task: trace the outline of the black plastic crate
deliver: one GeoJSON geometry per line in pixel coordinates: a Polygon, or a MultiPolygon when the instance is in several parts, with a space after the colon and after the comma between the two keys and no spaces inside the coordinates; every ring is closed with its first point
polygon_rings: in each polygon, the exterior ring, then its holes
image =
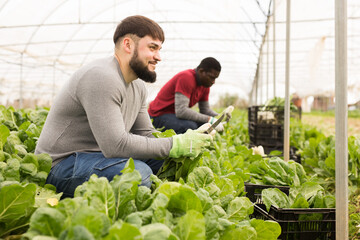
{"type": "Polygon", "coordinates": [[[259,124],[249,123],[248,128],[249,138],[251,143],[257,146],[262,145],[264,148],[264,150],[273,150],[283,146],[283,125],[275,124],[263,125],[265,124],[259,124]]]}
{"type": "MultiPolygon", "coordinates": [[[[252,106],[248,108],[248,131],[250,143],[252,145],[259,146],[259,145],[263,146],[265,153],[268,154],[273,150],[282,150],[283,146],[284,134],[284,108],[280,106],[266,106],[261,105],[257,106],[252,106]]],[[[299,112],[291,112],[290,116],[292,117],[299,118],[299,112]]]]}
{"type": "Polygon", "coordinates": [[[288,186],[282,186],[266,185],[262,185],[245,182],[244,184],[245,186],[246,197],[248,197],[249,198],[251,202],[258,204],[262,204],[261,193],[263,189],[272,188],[277,188],[283,192],[288,195],[290,187],[288,186]]]}
{"type": "MultiPolygon", "coordinates": [[[[282,106],[256,105],[258,106],[252,106],[248,108],[248,119],[249,123],[260,124],[266,124],[264,125],[273,124],[278,124],[283,125],[284,119],[284,107],[282,106]]],[[[298,111],[290,111],[290,117],[300,119],[300,115],[298,111]]]]}
{"type": "Polygon", "coordinates": [[[248,108],[248,132],[251,145],[252,144],[258,146],[260,145],[264,147],[265,153],[269,153],[270,151],[278,148],[283,146],[283,137],[284,133],[283,122],[284,118],[283,109],[276,106],[252,106],[248,108]]]}
{"type": "Polygon", "coordinates": [[[268,213],[264,204],[256,204],[254,207],[254,212],[253,217],[258,219],[271,220],[278,222],[281,227],[281,234],[278,239],[285,240],[335,240],[335,229],[336,225],[335,218],[335,208],[317,208],[295,209],[276,208],[272,205],[268,213]]]}

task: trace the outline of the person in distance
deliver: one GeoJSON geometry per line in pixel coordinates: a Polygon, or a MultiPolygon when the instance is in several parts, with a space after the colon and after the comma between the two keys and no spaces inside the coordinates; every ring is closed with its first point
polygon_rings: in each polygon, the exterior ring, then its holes
{"type": "Polygon", "coordinates": [[[157,172],[165,161],[159,160],[168,157],[177,158],[182,156],[195,157],[205,148],[211,144],[212,136],[208,134],[200,133],[200,130],[189,130],[184,133],[168,138],[155,138],[152,133],[156,132],[148,115],[146,102],[147,94],[144,82],[152,83],[156,81],[156,64],[161,61],[160,50],[165,39],[163,30],[155,21],[143,16],[136,15],[125,18],[118,24],[113,37],[115,47],[113,56],[93,61],[77,70],[57,95],[52,105],[37,144],[35,154],[49,153],[53,160],[52,167],[46,182],[54,185],[58,192],[63,192],[63,197],[72,197],[77,186],[88,180],[92,174],[112,180],[115,175],[119,175],[129,158],[134,158],[135,169],[139,171],[142,177],[142,185],[151,187],[150,175],[157,172]]]}
{"type": "MultiPolygon", "coordinates": [[[[163,130],[172,129],[177,133],[183,133],[190,129],[196,129],[204,123],[214,123],[218,114],[209,107],[209,96],[210,88],[219,76],[221,69],[220,63],[214,57],[208,57],[203,59],[195,69],[190,69],[179,72],[164,85],[158,93],[154,100],[149,105],[148,112],[153,121],[153,125],[157,128],[162,128],[163,130]],[[190,109],[198,102],[199,112],[190,109]]],[[[221,123],[214,129],[221,133],[224,129],[223,123],[221,123]]]]}

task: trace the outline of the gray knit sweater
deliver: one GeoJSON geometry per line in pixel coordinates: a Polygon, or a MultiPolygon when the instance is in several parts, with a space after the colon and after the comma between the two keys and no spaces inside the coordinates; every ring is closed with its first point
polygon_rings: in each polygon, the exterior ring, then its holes
{"type": "Polygon", "coordinates": [[[146,98],[147,94],[144,82],[138,79],[128,84],[124,81],[119,65],[115,57],[103,58],[82,67],[74,74],[57,95],[53,103],[36,147],[35,153],[49,153],[53,160],[53,166],[63,159],[75,152],[89,152],[100,151],[108,158],[118,157],[139,159],[162,158],[168,156],[172,145],[172,138],[156,139],[151,134],[156,131],[153,127],[147,112],[146,98]]]}

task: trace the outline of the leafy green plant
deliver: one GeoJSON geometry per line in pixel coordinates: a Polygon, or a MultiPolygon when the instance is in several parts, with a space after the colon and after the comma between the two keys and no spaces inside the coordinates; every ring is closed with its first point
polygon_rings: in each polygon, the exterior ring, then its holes
{"type": "Polygon", "coordinates": [[[231,236],[236,236],[240,233],[251,236],[255,239],[276,239],[280,233],[280,226],[273,221],[252,220],[248,217],[253,213],[253,204],[245,197],[231,197],[227,204],[221,207],[221,191],[218,187],[216,195],[211,193],[216,181],[210,169],[202,168],[193,170],[198,172],[188,176],[188,184],[182,181],[176,182],[162,181],[153,174],[151,178],[154,183],[153,191],[145,187],[138,186],[141,181],[141,175],[136,171],[132,158],[127,163],[121,175],[117,176],[110,182],[105,178],[93,175],[89,180],[76,189],[74,198],[67,198],[60,201],[58,205],[40,207],[31,216],[29,230],[23,235],[24,239],[35,239],[39,237],[57,239],[79,238],[84,239],[111,239],[117,235],[130,239],[227,239],[231,236]]]}
{"type": "Polygon", "coordinates": [[[262,190],[262,200],[266,207],[269,212],[271,205],[280,208],[335,208],[335,198],[333,195],[329,195],[325,194],[324,190],[318,183],[312,182],[306,182],[299,186],[290,188],[289,195],[288,196],[277,188],[269,188],[262,190]]]}

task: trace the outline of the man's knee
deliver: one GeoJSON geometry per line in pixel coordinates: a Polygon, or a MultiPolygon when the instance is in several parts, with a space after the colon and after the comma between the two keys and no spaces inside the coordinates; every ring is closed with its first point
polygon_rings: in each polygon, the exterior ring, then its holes
{"type": "Polygon", "coordinates": [[[152,170],[147,164],[140,160],[134,160],[135,168],[140,174],[142,179],[140,184],[141,186],[145,186],[150,188],[151,186],[151,182],[150,178],[151,174],[153,174],[152,170]]]}

